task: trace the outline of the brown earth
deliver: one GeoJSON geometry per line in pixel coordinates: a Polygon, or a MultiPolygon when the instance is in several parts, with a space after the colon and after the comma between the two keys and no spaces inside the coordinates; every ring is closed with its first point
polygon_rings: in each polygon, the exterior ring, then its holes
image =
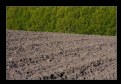
{"type": "Polygon", "coordinates": [[[109,36],[89,35],[68,34],[58,33],[37,32],[32,32],[12,30],[6,30],[6,79],[9,80],[117,80],[117,53],[116,55],[117,49],[117,41],[116,36],[109,36]]]}

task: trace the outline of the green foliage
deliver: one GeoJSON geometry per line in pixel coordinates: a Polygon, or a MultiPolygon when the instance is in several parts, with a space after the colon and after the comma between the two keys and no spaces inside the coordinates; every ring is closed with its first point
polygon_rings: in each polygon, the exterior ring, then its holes
{"type": "Polygon", "coordinates": [[[7,29],[21,30],[32,31],[37,31],[54,32],[73,33],[84,34],[90,34],[109,35],[116,35],[116,7],[114,6],[7,6],[6,9],[6,20],[7,18],[6,25],[7,29]]]}

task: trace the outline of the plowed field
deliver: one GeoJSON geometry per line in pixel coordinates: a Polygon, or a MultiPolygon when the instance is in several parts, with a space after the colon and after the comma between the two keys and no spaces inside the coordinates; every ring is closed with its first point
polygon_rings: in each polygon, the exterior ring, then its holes
{"type": "Polygon", "coordinates": [[[6,33],[6,79],[9,80],[116,80],[117,78],[117,41],[116,36],[109,36],[89,35],[70,34],[58,33],[37,32],[14,30],[7,30],[6,33]]]}

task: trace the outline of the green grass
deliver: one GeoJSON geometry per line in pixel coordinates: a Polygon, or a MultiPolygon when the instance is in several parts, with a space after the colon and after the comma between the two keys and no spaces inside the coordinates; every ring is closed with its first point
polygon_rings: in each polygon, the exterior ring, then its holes
{"type": "Polygon", "coordinates": [[[35,6],[7,6],[6,9],[6,28],[9,29],[18,30],[35,31],[54,32],[70,33],[83,34],[89,34],[108,35],[116,35],[116,16],[117,18],[116,11],[116,6],[35,6]]]}

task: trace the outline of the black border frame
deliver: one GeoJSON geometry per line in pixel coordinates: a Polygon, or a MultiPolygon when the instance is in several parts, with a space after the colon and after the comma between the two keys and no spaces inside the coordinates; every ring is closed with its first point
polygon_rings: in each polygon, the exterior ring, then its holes
{"type": "MultiPolygon", "coordinates": [[[[0,47],[0,79],[2,80],[6,80],[6,6],[117,6],[117,22],[118,22],[119,22],[118,19],[121,16],[118,16],[118,14],[121,15],[119,11],[118,12],[119,8],[119,5],[118,0],[30,0],[32,1],[28,0],[2,0],[0,1],[1,5],[1,10],[0,14],[1,18],[0,21],[1,19],[0,26],[1,24],[0,35],[1,33],[0,38],[1,36],[0,44],[1,42],[0,47]]],[[[119,35],[118,34],[121,34],[119,33],[118,32],[118,23],[117,24],[117,43],[118,46],[117,47],[121,46],[120,45],[119,41],[121,40],[120,38],[118,38],[119,35]]],[[[117,61],[117,68],[118,66],[117,73],[121,72],[119,71],[120,67],[119,64],[121,64],[120,61],[117,61]]],[[[120,49],[117,48],[117,60],[120,60],[120,55],[118,53],[120,49]]],[[[118,76],[121,74],[117,74],[117,80],[119,79],[118,76]]]]}

